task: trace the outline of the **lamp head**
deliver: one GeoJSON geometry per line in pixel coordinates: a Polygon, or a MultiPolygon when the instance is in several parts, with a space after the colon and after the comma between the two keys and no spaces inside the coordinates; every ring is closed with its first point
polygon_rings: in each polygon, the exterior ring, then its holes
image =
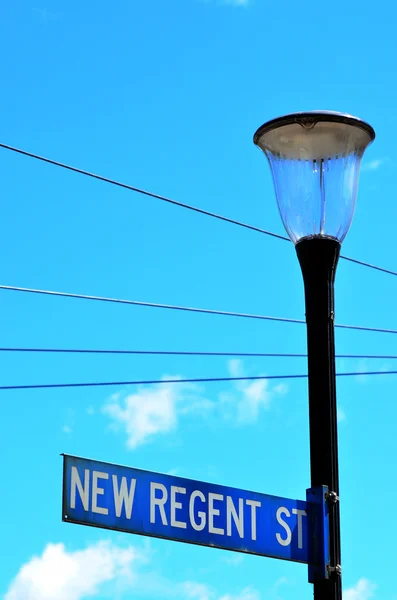
{"type": "Polygon", "coordinates": [[[254,143],[262,149],[267,157],[271,168],[280,215],[290,238],[295,244],[304,238],[319,237],[329,238],[342,242],[348,231],[353,217],[357,193],[360,164],[365,150],[375,137],[374,129],[364,121],[346,114],[328,111],[312,111],[291,114],[271,120],[260,127],[254,135],[254,143]]]}

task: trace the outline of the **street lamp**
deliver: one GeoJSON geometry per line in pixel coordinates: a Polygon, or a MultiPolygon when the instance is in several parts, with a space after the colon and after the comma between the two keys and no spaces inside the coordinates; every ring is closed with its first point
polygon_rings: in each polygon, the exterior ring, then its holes
{"type": "Polygon", "coordinates": [[[314,600],[341,600],[341,563],[337,421],[334,332],[334,281],[341,243],[349,230],[355,207],[360,165],[365,150],[375,137],[375,132],[370,125],[353,116],[327,111],[315,111],[290,114],[270,121],[261,126],[254,135],[254,143],[264,151],[270,164],[279,210],[284,226],[295,246],[304,279],[308,349],[308,370],[310,437],[311,487],[327,486],[330,529],[330,552],[329,579],[314,582],[314,600]]]}

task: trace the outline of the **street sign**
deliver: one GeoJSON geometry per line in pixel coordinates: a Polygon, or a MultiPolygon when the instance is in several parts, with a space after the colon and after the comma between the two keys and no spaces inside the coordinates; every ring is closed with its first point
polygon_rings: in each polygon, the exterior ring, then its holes
{"type": "Polygon", "coordinates": [[[63,492],[63,521],[213,547],[311,564],[319,562],[313,557],[313,545],[309,533],[313,503],[268,495],[157,473],[64,455],[63,492]]]}

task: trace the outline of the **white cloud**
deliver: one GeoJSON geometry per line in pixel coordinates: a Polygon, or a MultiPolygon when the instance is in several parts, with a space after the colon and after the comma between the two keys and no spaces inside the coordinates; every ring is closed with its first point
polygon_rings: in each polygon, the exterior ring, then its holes
{"type": "MultiPolygon", "coordinates": [[[[112,395],[101,411],[110,418],[114,428],[122,427],[127,435],[127,446],[132,449],[150,440],[155,434],[164,434],[173,430],[177,427],[179,415],[194,412],[203,415],[212,408],[213,403],[193,393],[197,388],[193,386],[180,383],[164,384],[143,388],[132,394],[124,396],[120,393],[112,395]]],[[[163,379],[179,379],[175,376],[167,376],[163,379]]]]}
{"type": "Polygon", "coordinates": [[[188,581],[181,584],[180,588],[184,597],[188,599],[201,600],[209,600],[214,597],[212,593],[207,585],[195,582],[188,581]]]}
{"type": "Polygon", "coordinates": [[[166,475],[176,476],[180,475],[181,471],[181,468],[179,467],[176,467],[172,468],[166,472],[168,474],[166,475]]]}
{"type": "Polygon", "coordinates": [[[225,3],[228,4],[236,6],[240,6],[244,7],[248,6],[250,0],[225,0],[225,3]]]}
{"type": "Polygon", "coordinates": [[[287,577],[283,576],[276,580],[274,584],[273,589],[276,590],[282,586],[285,585],[290,585],[291,582],[290,581],[287,577]]]}
{"type": "MultiPolygon", "coordinates": [[[[214,0],[214,2],[213,3],[233,6],[240,7],[248,7],[252,0],[214,0]]],[[[209,3],[213,0],[200,0],[202,2],[209,3]]]]}
{"type": "Polygon", "coordinates": [[[360,383],[364,383],[368,381],[368,376],[363,374],[366,372],[370,370],[368,366],[368,363],[365,359],[363,360],[358,361],[355,371],[357,374],[355,377],[356,381],[360,383]]]}
{"type": "MultiPolygon", "coordinates": [[[[23,565],[10,585],[3,600],[82,600],[101,593],[110,597],[122,597],[124,591],[126,597],[133,597],[141,591],[147,594],[155,593],[157,597],[180,598],[184,600],[261,600],[258,592],[249,586],[234,594],[221,594],[206,584],[194,581],[175,582],[161,576],[155,572],[146,572],[139,569],[141,565],[149,562],[150,556],[149,549],[139,550],[130,546],[123,548],[106,541],[101,541],[82,550],[68,552],[62,543],[47,545],[41,556],[35,556],[23,565]]],[[[351,600],[357,600],[354,596],[351,600]]]]}
{"type": "Polygon", "coordinates": [[[187,599],[202,600],[260,600],[260,595],[256,590],[250,587],[246,587],[240,592],[236,594],[227,594],[219,596],[208,586],[204,584],[190,581],[182,583],[180,587],[183,597],[187,599]]]}
{"type": "Polygon", "coordinates": [[[222,561],[226,564],[230,565],[234,567],[238,566],[242,564],[244,560],[244,556],[243,554],[231,552],[232,553],[225,553],[222,557],[222,561]]]}
{"type": "Polygon", "coordinates": [[[219,600],[260,600],[260,596],[258,592],[252,588],[248,587],[244,589],[237,595],[232,595],[228,594],[220,597],[219,600]]]}
{"type": "MultiPolygon", "coordinates": [[[[367,360],[365,359],[357,362],[355,370],[356,374],[357,373],[355,377],[356,381],[363,384],[368,382],[370,380],[370,376],[364,374],[368,372],[376,371],[380,373],[385,372],[392,370],[392,366],[388,362],[383,363],[374,369],[373,365],[369,364],[367,360]]],[[[379,375],[376,377],[384,377],[383,375],[379,375]]]]}
{"type": "MultiPolygon", "coordinates": [[[[225,393],[221,394],[221,399],[223,402],[236,404],[237,410],[237,422],[242,423],[255,422],[259,416],[259,412],[261,407],[265,409],[269,408],[272,398],[276,395],[286,394],[288,388],[285,384],[281,384],[271,387],[270,380],[263,379],[249,382],[241,381],[235,382],[235,387],[237,394],[225,393]]],[[[228,364],[230,375],[233,377],[244,377],[245,374],[241,360],[233,359],[228,364]]]]}
{"type": "Polygon", "coordinates": [[[344,600],[368,600],[374,596],[374,592],[377,586],[366,578],[362,578],[358,580],[355,586],[345,590],[343,596],[344,600]]]}
{"type": "Polygon", "coordinates": [[[377,170],[380,166],[384,164],[386,159],[382,158],[383,159],[375,159],[371,161],[364,163],[362,167],[362,171],[373,171],[377,170]]]}
{"type": "MultiPolygon", "coordinates": [[[[127,437],[127,447],[133,449],[142,444],[151,441],[155,435],[165,434],[176,429],[180,417],[193,413],[200,417],[205,417],[218,408],[223,418],[236,421],[241,424],[256,422],[261,408],[267,409],[275,396],[285,394],[288,388],[283,382],[271,387],[270,380],[235,381],[232,387],[232,391],[222,392],[219,397],[220,402],[216,403],[204,397],[197,386],[183,383],[167,383],[144,387],[131,394],[116,393],[111,396],[102,408],[102,412],[110,419],[112,429],[124,431],[127,437]]],[[[229,372],[232,377],[245,377],[241,360],[231,360],[228,364],[229,372]]],[[[176,376],[164,376],[163,379],[180,379],[176,376]]]]}
{"type": "Polygon", "coordinates": [[[102,585],[110,582],[114,584],[129,583],[133,580],[133,575],[132,567],[144,556],[132,547],[122,548],[114,545],[109,542],[102,541],[83,550],[71,552],[66,551],[63,544],[47,544],[41,556],[35,556],[22,566],[9,588],[4,600],[60,600],[79,600],[96,594],[102,585]]]}
{"type": "Polygon", "coordinates": [[[147,441],[151,437],[156,434],[169,432],[175,428],[177,423],[176,403],[180,399],[181,389],[181,384],[162,384],[155,388],[144,388],[123,398],[119,395],[113,395],[103,408],[103,412],[110,417],[114,424],[123,427],[127,435],[127,446],[132,449],[147,441]]]}

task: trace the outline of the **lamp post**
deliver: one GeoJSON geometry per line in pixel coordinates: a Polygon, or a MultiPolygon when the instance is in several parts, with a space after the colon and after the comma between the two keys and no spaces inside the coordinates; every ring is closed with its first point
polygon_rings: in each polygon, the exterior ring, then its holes
{"type": "Polygon", "coordinates": [[[341,243],[349,230],[355,207],[360,165],[365,149],[375,139],[375,132],[370,125],[352,116],[328,111],[315,111],[287,115],[268,122],[261,126],[254,135],[254,143],[264,151],[270,164],[279,210],[284,226],[295,246],[304,279],[307,330],[311,481],[311,487],[328,486],[328,494],[330,557],[329,578],[314,583],[314,600],[342,600],[337,420],[334,333],[334,281],[341,243]]]}

